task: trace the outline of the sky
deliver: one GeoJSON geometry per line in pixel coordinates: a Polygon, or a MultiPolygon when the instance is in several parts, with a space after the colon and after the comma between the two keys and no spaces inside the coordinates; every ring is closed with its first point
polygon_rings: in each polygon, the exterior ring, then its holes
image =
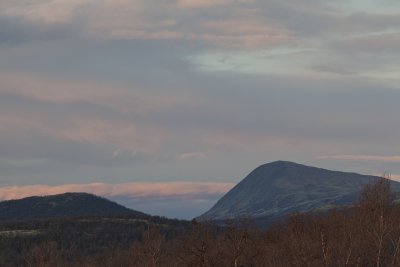
{"type": "Polygon", "coordinates": [[[199,215],[257,166],[277,160],[286,160],[329,169],[380,175],[388,172],[395,180],[400,178],[400,2],[395,0],[266,0],[0,0],[0,199],[10,199],[33,195],[52,194],[74,190],[94,193],[114,199],[132,208],[163,216],[189,218],[199,215]]]}

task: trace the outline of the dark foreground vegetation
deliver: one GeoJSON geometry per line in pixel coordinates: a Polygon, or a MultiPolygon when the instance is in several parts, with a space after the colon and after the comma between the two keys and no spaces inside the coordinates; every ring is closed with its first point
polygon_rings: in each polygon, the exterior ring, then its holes
{"type": "Polygon", "coordinates": [[[365,266],[400,266],[400,206],[394,203],[388,180],[382,179],[365,187],[359,199],[352,207],[318,214],[292,214],[281,223],[273,225],[265,230],[256,229],[247,219],[236,222],[228,222],[225,228],[217,228],[208,223],[204,223],[175,221],[175,225],[163,220],[148,222],[114,218],[90,220],[79,219],[64,219],[56,223],[48,221],[19,223],[15,225],[9,224],[1,225],[1,266],[224,266],[365,266]]]}

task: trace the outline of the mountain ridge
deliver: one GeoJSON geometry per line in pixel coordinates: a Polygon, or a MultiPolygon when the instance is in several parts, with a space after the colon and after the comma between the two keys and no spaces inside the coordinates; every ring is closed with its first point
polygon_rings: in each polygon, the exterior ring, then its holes
{"type": "Polygon", "coordinates": [[[129,209],[117,203],[102,197],[87,193],[79,192],[68,192],[68,193],[44,196],[33,196],[20,199],[1,201],[0,204],[0,220],[16,220],[39,219],[45,219],[63,217],[98,216],[99,215],[135,215],[139,217],[151,216],[138,211],[129,209]]]}
{"type": "MultiPolygon", "coordinates": [[[[226,194],[209,210],[197,218],[200,220],[219,220],[232,219],[245,216],[246,217],[260,218],[265,217],[281,217],[292,212],[307,212],[319,210],[324,210],[339,206],[348,205],[357,199],[360,192],[365,185],[370,183],[379,178],[378,176],[368,175],[364,175],[353,172],[334,171],[287,161],[280,160],[264,164],[256,168],[226,194]]],[[[391,184],[395,191],[400,191],[400,183],[391,180],[391,184]]]]}

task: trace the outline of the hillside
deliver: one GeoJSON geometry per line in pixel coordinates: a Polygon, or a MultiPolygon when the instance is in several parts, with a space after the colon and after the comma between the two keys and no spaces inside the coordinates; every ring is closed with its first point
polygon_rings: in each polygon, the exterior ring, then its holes
{"type": "MultiPolygon", "coordinates": [[[[351,173],[327,170],[285,161],[277,161],[260,166],[253,171],[225,195],[208,211],[197,218],[200,220],[223,220],[229,218],[236,218],[244,216],[249,216],[255,218],[274,218],[281,217],[292,212],[305,212],[330,209],[335,206],[349,205],[358,198],[360,192],[363,187],[377,179],[379,177],[351,173]]],[[[400,190],[400,183],[392,181],[391,184],[393,190],[399,192],[400,190]]]]}
{"type": "MultiPolygon", "coordinates": [[[[153,227],[157,228],[164,238],[171,239],[186,231],[190,226],[190,222],[182,220],[170,219],[156,216],[152,216],[136,211],[128,209],[112,201],[86,193],[67,193],[59,195],[40,197],[32,197],[16,200],[0,202],[0,266],[84,266],[80,261],[88,257],[96,258],[109,253],[121,250],[127,250],[136,242],[142,240],[145,232],[153,227]],[[51,252],[57,250],[56,256],[67,260],[62,264],[35,262],[29,262],[34,258],[39,257],[41,261],[55,256],[51,252]]],[[[111,266],[103,262],[108,259],[101,259],[95,264],[87,262],[86,266],[111,266]]]]}
{"type": "Polygon", "coordinates": [[[101,197],[86,193],[66,193],[57,195],[38,197],[40,196],[31,197],[15,200],[4,201],[0,202],[0,220],[16,220],[39,219],[45,219],[59,217],[74,217],[85,216],[108,215],[135,215],[139,217],[146,217],[146,214],[126,208],[116,203],[101,197]]]}

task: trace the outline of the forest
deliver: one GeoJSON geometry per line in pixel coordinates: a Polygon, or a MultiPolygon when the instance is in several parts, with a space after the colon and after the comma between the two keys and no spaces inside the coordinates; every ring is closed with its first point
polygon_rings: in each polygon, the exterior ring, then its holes
{"type": "Polygon", "coordinates": [[[382,178],[364,188],[359,198],[352,206],[339,208],[328,211],[305,214],[294,213],[264,229],[257,227],[250,218],[242,218],[236,221],[227,220],[224,226],[216,226],[209,222],[190,222],[160,218],[150,221],[114,217],[106,218],[65,218],[61,219],[23,222],[10,222],[0,224],[0,266],[147,266],[151,267],[162,266],[266,266],[270,267],[287,266],[400,266],[400,206],[396,202],[387,179],[382,178]]]}

